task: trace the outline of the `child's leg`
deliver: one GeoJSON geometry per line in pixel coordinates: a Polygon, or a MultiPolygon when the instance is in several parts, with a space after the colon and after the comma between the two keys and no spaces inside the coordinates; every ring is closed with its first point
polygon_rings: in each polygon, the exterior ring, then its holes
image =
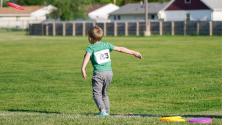
{"type": "Polygon", "coordinates": [[[105,105],[105,109],[107,113],[110,113],[110,105],[109,98],[107,92],[108,85],[107,85],[104,87],[103,88],[102,98],[105,105]]]}
{"type": "Polygon", "coordinates": [[[110,113],[110,103],[108,95],[108,91],[107,93],[108,89],[108,88],[112,80],[112,72],[104,72],[104,79],[105,77],[104,81],[102,93],[102,98],[105,105],[105,109],[107,113],[110,113]]]}
{"type": "Polygon", "coordinates": [[[104,110],[105,110],[105,105],[102,98],[102,91],[104,79],[103,78],[100,74],[94,74],[92,80],[93,97],[93,98],[100,112],[104,110]]]}

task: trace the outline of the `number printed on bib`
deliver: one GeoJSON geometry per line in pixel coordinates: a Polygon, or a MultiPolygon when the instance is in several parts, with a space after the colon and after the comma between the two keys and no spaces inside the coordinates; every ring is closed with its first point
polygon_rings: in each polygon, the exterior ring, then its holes
{"type": "Polygon", "coordinates": [[[104,49],[106,50],[102,50],[94,53],[95,58],[97,63],[100,64],[107,63],[105,62],[110,62],[111,61],[110,56],[110,54],[109,49],[104,49]]]}

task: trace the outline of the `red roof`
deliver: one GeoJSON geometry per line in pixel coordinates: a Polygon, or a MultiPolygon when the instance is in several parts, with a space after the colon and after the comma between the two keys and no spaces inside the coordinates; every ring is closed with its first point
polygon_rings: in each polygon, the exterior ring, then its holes
{"type": "Polygon", "coordinates": [[[175,0],[164,10],[210,10],[210,8],[200,0],[191,0],[191,3],[185,3],[185,0],[175,0]]]}
{"type": "Polygon", "coordinates": [[[24,8],[24,10],[17,10],[13,8],[9,7],[6,7],[0,8],[0,14],[31,14],[31,13],[40,9],[44,7],[42,6],[23,6],[24,8]]]}

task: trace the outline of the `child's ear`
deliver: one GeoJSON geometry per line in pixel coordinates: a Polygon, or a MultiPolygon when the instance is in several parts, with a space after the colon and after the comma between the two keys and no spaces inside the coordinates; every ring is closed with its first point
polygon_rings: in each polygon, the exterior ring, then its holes
{"type": "Polygon", "coordinates": [[[92,45],[94,42],[93,38],[89,37],[89,41],[92,45]]]}
{"type": "Polygon", "coordinates": [[[91,37],[88,37],[89,42],[91,43],[92,40],[91,37]]]}

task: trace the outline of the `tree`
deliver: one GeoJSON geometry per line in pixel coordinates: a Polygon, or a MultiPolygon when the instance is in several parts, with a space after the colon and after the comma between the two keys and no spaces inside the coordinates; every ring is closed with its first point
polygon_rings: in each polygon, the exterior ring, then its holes
{"type": "Polygon", "coordinates": [[[22,5],[42,5],[43,4],[45,0],[12,0],[14,2],[15,1],[15,3],[22,5]]]}
{"type": "Polygon", "coordinates": [[[81,0],[54,0],[54,2],[53,3],[49,3],[57,7],[57,11],[54,13],[56,17],[60,17],[60,19],[65,20],[72,20],[76,18],[85,18],[84,12],[84,8],[85,2],[84,2],[81,0]]]}
{"type": "Polygon", "coordinates": [[[62,20],[71,20],[79,18],[85,18],[84,11],[85,5],[90,3],[93,1],[91,0],[15,0],[16,3],[22,5],[48,5],[50,4],[56,7],[57,7],[57,11],[53,12],[54,13],[50,15],[55,18],[60,18],[62,20]]]}

